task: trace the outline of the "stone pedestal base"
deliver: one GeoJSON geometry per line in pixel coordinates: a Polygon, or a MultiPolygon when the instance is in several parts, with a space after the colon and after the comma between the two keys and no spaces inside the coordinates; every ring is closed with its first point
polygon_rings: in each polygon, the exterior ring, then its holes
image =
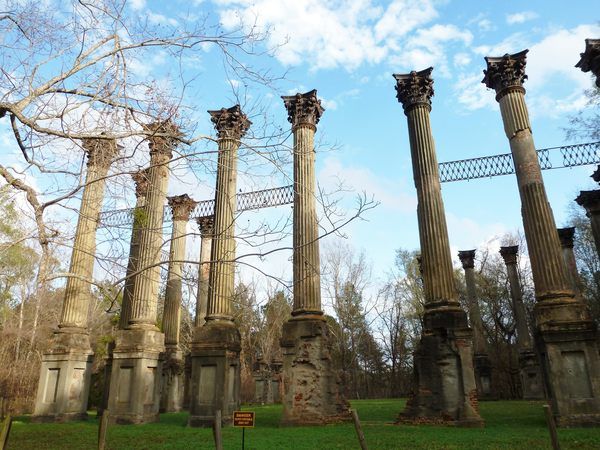
{"type": "Polygon", "coordinates": [[[543,380],[537,355],[535,353],[532,349],[525,349],[520,351],[519,352],[519,369],[523,395],[523,400],[540,400],[545,398],[543,380]]]}
{"type": "Polygon", "coordinates": [[[330,353],[331,345],[329,332],[327,324],[320,315],[311,317],[294,318],[285,323],[283,327],[281,342],[283,357],[283,410],[282,425],[318,425],[349,420],[349,405],[342,393],[338,372],[334,366],[330,353]]]}
{"type": "Polygon", "coordinates": [[[596,326],[589,318],[584,305],[580,303],[545,305],[545,301],[537,303],[535,312],[537,325],[536,336],[542,361],[545,380],[551,399],[557,426],[600,426],[600,360],[596,326]]]}
{"type": "Polygon", "coordinates": [[[50,350],[42,356],[42,362],[34,412],[32,422],[62,422],[86,419],[93,354],[91,350],[88,334],[80,332],[72,332],[68,330],[60,330],[54,334],[50,350]]]}
{"type": "Polygon", "coordinates": [[[121,424],[137,424],[155,422],[159,420],[160,386],[162,367],[160,355],[164,350],[164,335],[158,331],[141,329],[128,329],[117,332],[116,343],[113,353],[113,358],[109,400],[109,408],[111,420],[121,424]]]}
{"type": "Polygon", "coordinates": [[[182,410],[184,384],[184,362],[182,352],[176,349],[167,348],[162,358],[163,362],[162,373],[162,384],[160,408],[160,412],[178,412],[182,410]]]}
{"type": "Polygon", "coordinates": [[[482,427],[484,423],[478,412],[478,403],[472,355],[472,331],[468,328],[466,315],[462,310],[426,313],[424,320],[424,332],[414,354],[414,380],[413,393],[405,408],[397,420],[401,423],[439,423],[470,427],[482,427]]]}
{"type": "Polygon", "coordinates": [[[239,408],[240,382],[240,368],[239,357],[241,348],[239,331],[232,322],[208,321],[205,325],[195,330],[191,348],[192,366],[190,389],[190,415],[187,424],[192,427],[211,427],[214,422],[216,410],[221,410],[223,424],[231,424],[233,412],[239,408]]]}
{"type": "Polygon", "coordinates": [[[492,389],[492,363],[487,354],[474,354],[474,373],[478,397],[480,400],[489,400],[496,399],[492,389]]]}

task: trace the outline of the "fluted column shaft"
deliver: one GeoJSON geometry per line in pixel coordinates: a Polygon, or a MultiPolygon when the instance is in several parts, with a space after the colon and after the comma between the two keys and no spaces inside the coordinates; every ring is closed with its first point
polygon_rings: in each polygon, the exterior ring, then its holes
{"type": "Polygon", "coordinates": [[[458,253],[465,273],[465,279],[467,294],[467,299],[469,310],[469,315],[472,331],[473,329],[473,346],[475,355],[487,354],[486,342],[484,334],[484,328],[478,299],[476,282],[475,277],[474,264],[475,250],[470,251],[462,251],[458,253]]]}
{"type": "Polygon", "coordinates": [[[580,293],[580,286],[579,275],[577,267],[577,264],[574,252],[574,239],[575,227],[567,227],[557,229],[562,250],[563,258],[567,268],[572,289],[576,292],[580,293]]]}
{"type": "Polygon", "coordinates": [[[168,199],[172,212],[173,222],[170,246],[168,271],[164,305],[163,322],[163,331],[165,335],[165,346],[170,347],[177,348],[179,343],[181,312],[183,261],[185,259],[187,235],[187,224],[189,220],[190,214],[197,203],[184,194],[184,195],[172,197],[168,199]]]}
{"type": "Polygon", "coordinates": [[[513,309],[517,331],[517,346],[518,350],[529,350],[533,348],[532,338],[529,329],[526,309],[522,297],[522,292],[517,265],[517,259],[518,245],[511,247],[501,247],[500,253],[503,257],[506,266],[513,309]]]}
{"type": "Polygon", "coordinates": [[[156,329],[158,294],[160,279],[160,253],[163,241],[162,233],[164,208],[168,184],[169,171],[168,164],[172,156],[173,141],[152,136],[150,140],[150,166],[148,170],[149,185],[146,202],[141,219],[144,223],[140,235],[138,266],[139,271],[134,284],[131,313],[129,328],[139,328],[156,329]]]}
{"type": "Polygon", "coordinates": [[[414,179],[418,201],[417,211],[423,271],[423,278],[426,306],[433,307],[452,303],[458,305],[458,295],[454,281],[447,227],[439,177],[438,167],[429,116],[430,106],[423,104],[418,104],[406,111],[408,126],[414,179]]]}
{"type": "Polygon", "coordinates": [[[198,274],[198,284],[196,305],[195,328],[204,325],[207,313],[208,297],[208,289],[209,281],[213,231],[214,231],[214,217],[210,216],[197,219],[201,234],[200,256],[198,274]]]}
{"type": "Polygon", "coordinates": [[[136,275],[138,268],[139,249],[141,230],[143,225],[144,209],[146,202],[146,198],[148,187],[148,180],[146,175],[146,171],[139,171],[133,175],[134,181],[136,185],[135,196],[136,194],[136,202],[133,215],[133,222],[130,243],[130,248],[126,273],[126,280],[124,285],[121,312],[119,322],[119,329],[124,329],[128,326],[131,315],[131,302],[136,275]]]}
{"type": "Polygon", "coordinates": [[[235,225],[237,170],[237,152],[240,145],[240,140],[247,130],[250,123],[237,105],[233,108],[216,111],[209,111],[219,135],[218,144],[218,162],[216,183],[214,229],[211,257],[208,292],[208,303],[206,321],[215,320],[233,321],[231,304],[234,293],[235,273],[235,248],[236,244],[234,239],[235,225]]]}
{"type": "Polygon", "coordinates": [[[560,246],[553,214],[547,198],[538,158],[533,139],[522,84],[525,79],[525,56],[527,51],[512,55],[507,55],[501,58],[486,58],[488,66],[483,82],[488,86],[496,90],[506,136],[509,141],[517,178],[522,207],[521,211],[532,270],[537,300],[541,302],[547,299],[573,297],[566,266],[562,258],[560,246]]]}
{"type": "Polygon", "coordinates": [[[88,323],[87,319],[91,292],[91,285],[89,280],[93,278],[93,273],[96,245],[96,235],[99,215],[102,205],[106,182],[105,178],[108,172],[111,162],[117,151],[115,140],[95,139],[88,139],[83,142],[83,146],[88,156],[87,171],[82,197],[69,270],[72,275],[67,280],[59,328],[75,328],[85,332],[88,323]]]}
{"type": "Polygon", "coordinates": [[[315,192],[315,159],[314,140],[315,128],[307,123],[294,127],[294,188],[293,233],[293,261],[294,299],[292,315],[308,313],[321,313],[320,271],[320,261],[315,192]]]}
{"type": "Polygon", "coordinates": [[[237,155],[237,151],[239,147],[239,142],[231,139],[220,139],[218,143],[219,147],[216,195],[215,200],[215,224],[211,258],[213,262],[210,269],[209,296],[207,320],[219,319],[226,320],[232,320],[231,300],[234,294],[235,256],[235,240],[234,236],[235,226],[234,216],[236,209],[237,155]]]}
{"type": "Polygon", "coordinates": [[[293,316],[306,315],[322,315],[320,287],[320,262],[315,190],[316,181],[315,174],[315,158],[314,137],[317,125],[324,110],[318,97],[316,89],[305,93],[282,97],[288,113],[288,120],[292,125],[292,130],[294,137],[293,154],[294,176],[293,244],[293,316]]]}
{"type": "Polygon", "coordinates": [[[564,295],[571,291],[568,275],[561,253],[560,246],[553,214],[548,201],[542,178],[540,166],[531,131],[523,90],[514,90],[505,94],[499,101],[506,134],[509,140],[517,177],[522,204],[522,213],[525,235],[527,241],[537,299],[542,301],[549,296],[564,295]]]}

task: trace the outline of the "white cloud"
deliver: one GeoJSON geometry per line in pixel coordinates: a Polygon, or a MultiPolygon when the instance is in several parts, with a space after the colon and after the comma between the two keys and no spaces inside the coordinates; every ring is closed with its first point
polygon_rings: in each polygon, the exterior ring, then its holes
{"type": "Polygon", "coordinates": [[[456,53],[453,58],[453,62],[455,66],[460,67],[466,66],[466,65],[470,64],[471,60],[471,58],[467,53],[459,52],[461,53],[456,53]]]}
{"type": "Polygon", "coordinates": [[[538,14],[532,11],[526,11],[507,15],[506,18],[506,23],[510,25],[516,24],[520,24],[534,19],[538,17],[538,14]]]}
{"type": "Polygon", "coordinates": [[[145,8],[146,6],[146,0],[130,0],[129,5],[130,3],[130,7],[134,10],[141,10],[145,8]]]}
{"type": "Polygon", "coordinates": [[[321,98],[321,103],[325,110],[330,110],[328,111],[336,110],[338,107],[338,105],[336,101],[334,100],[330,100],[323,98],[321,98]]]}
{"type": "Polygon", "coordinates": [[[283,65],[292,66],[305,63],[315,70],[343,67],[350,71],[363,64],[378,64],[391,54],[398,55],[387,60],[392,64],[402,61],[408,66],[428,64],[435,60],[438,66],[440,57],[445,61],[444,46],[458,42],[468,45],[473,37],[468,31],[463,31],[452,25],[437,24],[427,29],[419,28],[437,18],[438,14],[432,0],[394,0],[385,8],[376,5],[374,0],[348,0],[335,2],[283,0],[227,0],[221,2],[220,18],[224,27],[230,30],[245,26],[256,26],[260,30],[268,30],[268,44],[275,49],[275,56],[283,65]]]}
{"type": "Polygon", "coordinates": [[[447,77],[449,71],[446,47],[454,43],[458,43],[467,46],[473,41],[473,35],[467,30],[462,30],[454,25],[443,25],[437,24],[425,29],[420,29],[409,38],[401,50],[394,55],[390,57],[390,63],[407,70],[421,69],[431,66],[435,66],[437,73],[447,77]]]}
{"type": "Polygon", "coordinates": [[[483,19],[477,22],[477,24],[478,28],[482,31],[491,31],[495,29],[495,27],[492,22],[488,19],[483,19]]]}
{"type": "MultiPolygon", "coordinates": [[[[472,50],[477,54],[483,56],[498,56],[507,53],[514,53],[529,47],[526,72],[528,76],[525,86],[527,90],[527,102],[532,115],[556,116],[577,110],[585,106],[583,90],[590,87],[590,81],[588,76],[575,67],[585,38],[600,33],[600,27],[596,25],[581,25],[572,29],[563,29],[555,30],[535,44],[523,33],[515,33],[496,45],[480,45],[472,50]],[[551,88],[552,84],[560,89],[551,88]]],[[[483,74],[479,72],[474,74],[461,74],[454,87],[458,101],[467,109],[474,110],[486,107],[495,107],[494,94],[486,90],[481,81],[483,74]]]]}

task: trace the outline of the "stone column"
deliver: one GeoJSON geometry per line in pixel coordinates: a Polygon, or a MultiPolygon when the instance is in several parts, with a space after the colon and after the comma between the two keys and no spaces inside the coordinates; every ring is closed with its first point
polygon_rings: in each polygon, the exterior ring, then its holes
{"type": "Polygon", "coordinates": [[[397,97],[407,117],[414,178],[418,201],[417,212],[421,249],[425,306],[422,336],[414,355],[414,367],[415,381],[413,393],[398,421],[416,421],[447,422],[465,426],[482,426],[483,422],[478,412],[477,394],[472,357],[472,332],[468,325],[467,317],[460,305],[455,284],[435,149],[430,122],[431,98],[433,94],[432,68],[407,74],[395,74],[397,97]]]}
{"type": "Polygon", "coordinates": [[[574,241],[575,227],[566,227],[557,229],[562,250],[563,258],[568,270],[569,277],[573,291],[579,294],[581,293],[579,276],[574,250],[574,241]]]}
{"type": "Polygon", "coordinates": [[[473,331],[474,367],[476,385],[479,398],[484,398],[491,399],[493,396],[491,385],[492,379],[492,365],[488,353],[483,324],[478,298],[474,269],[475,250],[467,250],[465,251],[459,251],[458,255],[465,273],[465,278],[467,293],[467,300],[469,307],[469,316],[471,327],[473,331]]]}
{"type": "Polygon", "coordinates": [[[590,191],[580,191],[580,195],[575,200],[579,205],[585,208],[587,217],[590,218],[592,233],[599,258],[600,256],[600,190],[594,190],[590,191]]]}
{"type": "Polygon", "coordinates": [[[517,350],[519,357],[519,367],[523,398],[529,400],[542,399],[545,397],[543,384],[538,357],[535,352],[528,324],[527,313],[522,296],[522,291],[518,273],[517,258],[519,246],[510,246],[500,247],[500,253],[505,263],[507,271],[513,311],[517,333],[517,350]]]}
{"type": "Polygon", "coordinates": [[[137,273],[133,285],[131,301],[131,313],[128,324],[124,330],[118,331],[116,335],[109,401],[110,416],[118,423],[146,423],[158,420],[162,366],[160,357],[164,349],[164,336],[156,326],[157,316],[158,293],[160,280],[160,253],[163,242],[162,230],[164,205],[166,197],[169,173],[168,165],[180,134],[176,126],[168,121],[147,125],[144,130],[148,137],[150,152],[150,164],[147,174],[149,185],[144,209],[139,214],[141,229],[139,239],[139,247],[137,273]]]}
{"type": "Polygon", "coordinates": [[[136,274],[138,267],[139,249],[141,230],[144,225],[144,209],[149,186],[148,169],[137,171],[132,175],[135,185],[135,190],[136,202],[133,213],[133,220],[132,231],[130,239],[130,248],[127,268],[126,271],[126,279],[123,291],[123,297],[119,325],[119,329],[124,329],[128,326],[131,315],[131,301],[136,274]]]}
{"type": "Polygon", "coordinates": [[[72,276],[67,278],[65,292],[60,321],[54,334],[48,351],[43,355],[34,413],[34,421],[65,421],[86,418],[93,352],[90,343],[88,329],[88,315],[91,293],[90,281],[93,277],[98,219],[103,200],[107,174],[110,166],[118,150],[115,139],[84,139],[82,146],[87,156],[87,173],[83,189],[69,272],[72,276]]]}
{"type": "Polygon", "coordinates": [[[183,262],[186,255],[187,225],[191,214],[197,203],[186,194],[169,197],[168,202],[172,212],[173,224],[170,245],[169,260],[162,326],[165,337],[165,345],[166,349],[163,358],[161,401],[160,412],[177,412],[182,410],[184,374],[184,359],[179,345],[181,314],[182,284],[183,262]]]}
{"type": "Polygon", "coordinates": [[[315,157],[314,138],[316,127],[324,110],[315,90],[305,93],[282,97],[293,132],[294,197],[293,220],[293,307],[291,319],[283,325],[281,342],[283,357],[283,410],[282,425],[295,425],[322,424],[344,420],[348,415],[348,404],[341,392],[337,372],[330,355],[331,339],[321,306],[319,243],[315,188],[315,157]]]}
{"type": "Polygon", "coordinates": [[[584,72],[592,72],[596,77],[596,86],[600,88],[600,39],[585,39],[586,47],[584,53],[580,54],[581,58],[575,67],[580,68],[584,72]]]}
{"type": "MultiPolygon", "coordinates": [[[[196,220],[201,233],[200,256],[198,271],[198,284],[194,325],[195,328],[201,327],[206,323],[205,318],[207,314],[208,296],[208,289],[210,269],[210,263],[212,247],[212,240],[214,225],[214,216],[196,217],[196,220]]],[[[191,388],[192,362],[191,354],[187,354],[185,360],[185,371],[184,392],[183,409],[189,409],[190,392],[191,388]]]]}
{"type": "Polygon", "coordinates": [[[208,292],[211,256],[214,227],[214,216],[198,217],[197,222],[201,235],[200,259],[199,264],[197,297],[195,323],[195,327],[202,327],[206,321],[208,301],[208,292]]]}
{"type": "MultiPolygon", "coordinates": [[[[121,307],[121,312],[119,320],[119,329],[122,330],[128,325],[131,314],[131,299],[137,266],[139,247],[139,242],[142,224],[140,218],[142,217],[148,188],[147,170],[140,170],[132,175],[135,186],[136,203],[133,212],[133,223],[130,241],[130,247],[121,307]]],[[[110,390],[110,382],[112,373],[113,354],[116,342],[112,341],[107,344],[107,355],[105,363],[104,376],[103,396],[101,405],[98,409],[98,416],[101,416],[108,405],[110,390]]]]}
{"type": "Polygon", "coordinates": [[[224,423],[231,422],[233,413],[239,406],[240,373],[239,354],[241,349],[240,334],[233,321],[232,312],[232,299],[234,294],[235,246],[234,232],[235,226],[237,168],[237,151],[240,145],[240,140],[245,134],[251,123],[237,104],[233,108],[210,111],[211,119],[217,131],[219,148],[216,186],[214,227],[209,278],[206,323],[200,327],[201,319],[197,321],[191,346],[192,362],[190,412],[188,426],[209,426],[213,424],[216,411],[220,409],[224,423]]]}
{"type": "Polygon", "coordinates": [[[525,101],[524,81],[527,49],[518,53],[501,57],[486,57],[487,69],[482,83],[496,91],[496,98],[499,103],[505,130],[511,148],[522,205],[522,213],[525,235],[527,241],[537,301],[534,310],[536,321],[536,340],[542,360],[545,379],[553,404],[553,410],[559,425],[600,424],[600,363],[595,325],[591,318],[587,307],[571,288],[567,268],[562,257],[558,236],[552,211],[547,199],[537,154],[534,144],[525,101]]]}

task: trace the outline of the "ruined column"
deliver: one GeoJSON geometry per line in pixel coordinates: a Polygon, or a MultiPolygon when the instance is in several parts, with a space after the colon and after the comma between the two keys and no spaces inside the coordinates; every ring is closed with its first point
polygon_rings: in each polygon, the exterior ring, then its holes
{"type": "Polygon", "coordinates": [[[107,174],[110,166],[118,151],[115,139],[83,139],[82,146],[87,156],[87,172],[82,194],[69,271],[72,276],[67,278],[65,292],[60,321],[54,334],[48,351],[43,355],[34,413],[34,421],[65,421],[86,418],[93,352],[90,343],[88,329],[88,313],[90,301],[96,245],[96,236],[99,214],[103,200],[107,174]]]}
{"type": "Polygon", "coordinates": [[[467,293],[467,300],[469,308],[469,315],[470,323],[473,333],[474,367],[475,379],[479,398],[485,398],[489,399],[493,397],[491,388],[492,376],[492,365],[488,353],[480,307],[477,292],[474,269],[475,250],[467,250],[465,251],[459,251],[458,255],[465,273],[465,278],[467,293]]]}
{"type": "Polygon", "coordinates": [[[176,126],[168,121],[145,125],[145,131],[148,137],[150,152],[150,164],[147,174],[149,184],[144,209],[139,213],[141,224],[139,243],[137,274],[133,284],[129,322],[124,330],[119,330],[116,334],[109,404],[111,417],[118,423],[146,423],[158,420],[160,397],[160,376],[162,372],[161,353],[165,350],[163,333],[158,330],[157,323],[158,294],[160,279],[160,254],[163,241],[162,231],[164,206],[166,197],[169,173],[168,165],[180,134],[176,126]]]}
{"type": "MultiPolygon", "coordinates": [[[[119,319],[119,329],[124,329],[128,324],[131,313],[131,299],[137,266],[140,234],[142,224],[140,218],[143,214],[143,209],[145,204],[148,186],[147,170],[141,170],[132,174],[132,178],[135,184],[135,189],[136,203],[133,212],[133,223],[130,241],[130,247],[121,307],[121,311],[119,319]]],[[[110,382],[112,375],[113,354],[116,342],[112,341],[107,344],[107,354],[105,362],[104,375],[103,397],[101,404],[98,409],[98,416],[101,416],[108,405],[110,390],[110,382]]]]}
{"type": "Polygon", "coordinates": [[[600,423],[600,361],[596,336],[597,332],[586,305],[572,289],[569,279],[567,268],[562,257],[558,236],[552,211],[547,199],[537,154],[534,144],[526,106],[524,89],[526,57],[528,49],[518,53],[501,57],[486,57],[487,69],[482,83],[496,91],[496,98],[499,103],[506,135],[509,140],[521,198],[524,229],[528,247],[537,301],[534,310],[536,322],[536,341],[541,357],[544,376],[553,404],[553,410],[558,424],[564,426],[600,423]]]}
{"type": "Polygon", "coordinates": [[[414,391],[398,421],[435,422],[445,422],[465,426],[482,426],[483,422],[478,412],[477,394],[472,355],[472,332],[468,325],[466,313],[460,306],[458,292],[455,284],[435,149],[430,123],[431,98],[434,94],[431,75],[432,67],[418,72],[414,71],[408,74],[395,74],[397,97],[407,118],[414,178],[418,201],[417,212],[421,249],[425,306],[422,336],[414,354],[414,391]]]}
{"type": "Polygon", "coordinates": [[[581,294],[579,274],[578,272],[576,260],[574,252],[574,241],[575,227],[557,228],[562,251],[563,258],[568,270],[569,277],[573,291],[581,294]]]}
{"type": "Polygon", "coordinates": [[[506,265],[507,272],[517,335],[517,349],[519,360],[519,365],[520,377],[522,388],[523,399],[530,400],[542,399],[545,397],[542,377],[538,358],[535,352],[533,342],[528,324],[527,312],[523,301],[522,292],[518,271],[517,261],[518,249],[520,248],[517,245],[500,247],[500,253],[506,265]]]}
{"type": "Polygon", "coordinates": [[[586,47],[584,53],[580,54],[581,58],[575,67],[580,68],[584,72],[592,72],[596,77],[596,86],[600,88],[600,39],[585,39],[586,47]]]}
{"type": "MultiPolygon", "coordinates": [[[[203,217],[197,217],[196,221],[201,234],[200,255],[198,271],[198,284],[196,300],[196,305],[194,325],[195,328],[201,327],[206,323],[205,318],[207,314],[208,296],[208,289],[210,269],[210,263],[212,247],[212,240],[214,225],[214,216],[205,216],[203,217]]],[[[189,409],[189,403],[191,386],[192,364],[191,354],[187,354],[185,360],[185,371],[184,394],[183,405],[184,409],[189,409]]]]}
{"type": "Polygon", "coordinates": [[[214,229],[214,216],[198,217],[197,222],[201,235],[200,259],[199,263],[198,284],[195,323],[195,327],[200,327],[204,325],[207,313],[208,299],[208,291],[212,245],[214,229]]]}
{"type": "Polygon", "coordinates": [[[324,110],[315,90],[305,93],[282,97],[294,135],[293,150],[294,182],[293,235],[293,307],[291,319],[283,325],[281,341],[283,357],[283,410],[282,425],[321,424],[344,420],[347,415],[348,404],[341,392],[337,372],[330,355],[331,339],[321,306],[319,242],[315,189],[315,157],[314,138],[316,127],[324,110]]]}
{"type": "Polygon", "coordinates": [[[240,373],[239,353],[241,349],[240,334],[233,321],[232,312],[232,299],[234,294],[235,248],[234,230],[235,226],[237,168],[237,152],[242,138],[251,124],[238,105],[228,109],[209,111],[218,135],[218,163],[216,184],[214,225],[208,288],[208,299],[206,323],[200,327],[201,318],[197,318],[191,347],[192,359],[190,414],[188,426],[209,426],[213,424],[216,411],[221,410],[223,422],[231,423],[233,412],[239,405],[240,373]]]}
{"type": "Polygon", "coordinates": [[[186,194],[169,197],[168,203],[172,213],[173,223],[170,245],[169,260],[162,326],[165,338],[165,352],[163,356],[162,384],[160,412],[177,412],[181,410],[183,401],[184,365],[183,355],[179,345],[181,314],[183,261],[186,253],[187,225],[191,214],[197,203],[186,194]]]}
{"type": "MultiPolygon", "coordinates": [[[[590,191],[580,191],[580,195],[575,200],[579,205],[585,208],[587,217],[590,219],[592,233],[599,258],[600,256],[600,190],[594,190],[590,191]]],[[[596,173],[600,172],[598,169],[596,173]]]]}
{"type": "Polygon", "coordinates": [[[131,315],[131,298],[133,294],[133,288],[138,267],[139,247],[140,241],[141,229],[144,225],[144,209],[149,186],[148,169],[137,171],[132,176],[135,186],[136,203],[133,212],[133,220],[132,231],[130,239],[130,248],[126,273],[126,280],[124,285],[121,312],[119,323],[119,329],[124,329],[128,326],[131,315]]]}

